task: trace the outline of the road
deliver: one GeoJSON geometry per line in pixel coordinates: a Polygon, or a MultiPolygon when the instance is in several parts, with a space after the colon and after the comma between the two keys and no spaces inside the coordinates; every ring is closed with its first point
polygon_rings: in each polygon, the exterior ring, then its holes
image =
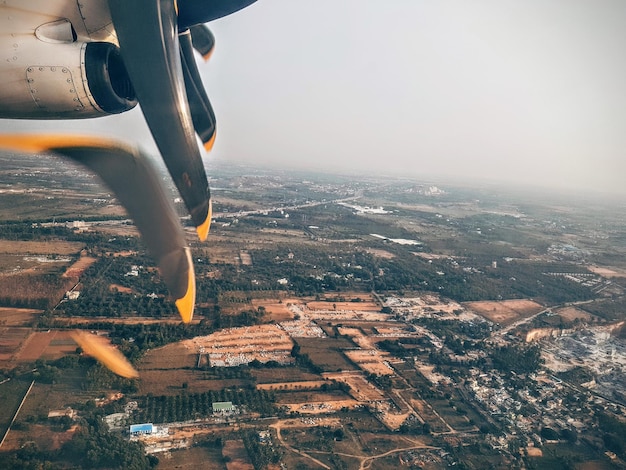
{"type": "Polygon", "coordinates": [[[214,218],[239,218],[252,215],[263,215],[271,212],[286,211],[329,204],[337,204],[343,202],[359,199],[362,195],[357,195],[346,198],[327,201],[310,202],[288,206],[284,206],[253,210],[222,213],[215,213],[214,218]]]}
{"type": "Polygon", "coordinates": [[[377,459],[386,457],[395,453],[420,449],[435,450],[439,450],[439,447],[431,446],[422,443],[418,440],[405,437],[409,445],[405,447],[398,447],[388,451],[375,455],[368,456],[338,452],[308,450],[307,452],[302,451],[290,445],[284,441],[281,432],[283,420],[280,420],[270,425],[270,427],[276,430],[278,440],[285,448],[299,455],[308,459],[322,468],[330,470],[330,467],[323,462],[310,455],[310,453],[328,455],[333,454],[346,457],[354,458],[360,462],[359,470],[366,470],[371,467],[372,463],[377,459]]]}

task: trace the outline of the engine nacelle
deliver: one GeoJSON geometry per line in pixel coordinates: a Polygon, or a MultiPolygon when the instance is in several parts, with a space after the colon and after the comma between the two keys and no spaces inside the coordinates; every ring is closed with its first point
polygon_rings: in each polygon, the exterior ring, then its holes
{"type": "Polygon", "coordinates": [[[8,62],[0,66],[0,118],[47,119],[71,119],[90,118],[119,113],[132,109],[137,103],[135,93],[126,71],[119,49],[114,43],[102,42],[42,41],[34,35],[12,41],[11,50],[0,51],[0,56],[8,62]]]}

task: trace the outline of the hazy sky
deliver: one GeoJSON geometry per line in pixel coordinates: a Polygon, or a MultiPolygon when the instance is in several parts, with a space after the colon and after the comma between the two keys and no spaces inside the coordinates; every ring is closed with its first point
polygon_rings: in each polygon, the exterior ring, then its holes
{"type": "MultiPolygon", "coordinates": [[[[255,5],[210,25],[218,41],[212,60],[200,67],[218,118],[218,137],[213,153],[206,159],[259,162],[346,172],[352,169],[421,176],[444,175],[539,183],[545,185],[593,188],[626,193],[626,1],[620,0],[259,0],[255,5]]],[[[108,131],[150,147],[150,138],[137,109],[127,115],[72,124],[56,123],[52,127],[108,131]]],[[[8,121],[0,121],[3,127],[13,127],[8,121]]],[[[28,130],[41,123],[27,123],[28,130]]]]}

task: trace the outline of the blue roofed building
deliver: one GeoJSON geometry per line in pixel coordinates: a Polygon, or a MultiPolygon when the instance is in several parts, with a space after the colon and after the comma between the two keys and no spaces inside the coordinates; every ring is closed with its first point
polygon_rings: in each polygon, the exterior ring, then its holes
{"type": "Polygon", "coordinates": [[[144,424],[140,424],[130,425],[129,431],[131,436],[134,435],[145,435],[154,433],[156,431],[156,427],[151,423],[146,423],[144,424]]]}

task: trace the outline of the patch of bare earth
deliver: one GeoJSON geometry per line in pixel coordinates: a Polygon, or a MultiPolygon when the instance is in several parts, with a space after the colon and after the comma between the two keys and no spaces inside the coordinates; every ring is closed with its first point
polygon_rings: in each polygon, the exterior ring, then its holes
{"type": "Polygon", "coordinates": [[[31,362],[41,358],[50,359],[57,359],[69,353],[75,352],[77,345],[70,335],[70,331],[56,330],[49,330],[46,332],[33,332],[21,347],[17,360],[24,362],[31,362]]]}
{"type": "Polygon", "coordinates": [[[81,256],[76,262],[69,267],[63,275],[63,277],[75,278],[79,278],[89,267],[97,261],[97,258],[86,256],[81,256]]]}
{"type": "Polygon", "coordinates": [[[575,307],[565,307],[565,308],[557,310],[557,314],[566,321],[573,321],[577,319],[586,321],[592,319],[593,317],[592,315],[575,307]]]}
{"type": "Polygon", "coordinates": [[[618,268],[611,268],[596,266],[588,266],[587,269],[592,272],[606,278],[622,277],[626,277],[626,272],[618,268]]]}
{"type": "Polygon", "coordinates": [[[246,451],[242,440],[230,440],[225,442],[222,451],[223,456],[227,461],[226,466],[227,470],[254,470],[254,467],[250,461],[246,451]]]}
{"type": "Polygon", "coordinates": [[[538,313],[545,308],[534,301],[523,299],[514,299],[516,300],[496,301],[491,301],[469,302],[462,304],[466,307],[491,321],[504,326],[511,324],[518,320],[538,313]]]}

